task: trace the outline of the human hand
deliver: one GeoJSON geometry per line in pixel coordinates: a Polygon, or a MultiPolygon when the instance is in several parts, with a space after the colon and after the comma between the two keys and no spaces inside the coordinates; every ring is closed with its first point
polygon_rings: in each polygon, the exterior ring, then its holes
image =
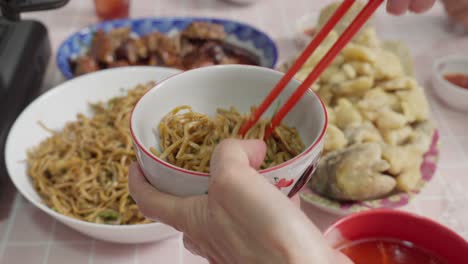
{"type": "MultiPolygon", "coordinates": [[[[434,4],[436,0],[388,0],[387,3],[387,11],[392,14],[399,15],[400,15],[404,14],[407,10],[417,13],[421,13],[426,11],[430,9],[434,4]]],[[[459,0],[453,0],[453,2],[457,2],[459,0]]]]}
{"type": "Polygon", "coordinates": [[[463,26],[468,27],[468,1],[466,0],[443,0],[444,5],[448,15],[458,24],[463,26]]]}
{"type": "Polygon", "coordinates": [[[261,163],[266,153],[266,147],[263,141],[253,140],[244,141],[231,139],[221,142],[214,152],[211,161],[211,175],[208,195],[197,196],[185,198],[177,197],[160,192],[154,188],[147,182],[138,166],[134,164],[131,168],[129,179],[130,192],[144,215],[170,225],[184,233],[184,245],[191,251],[206,258],[212,263],[319,263],[324,264],[351,263],[347,258],[330,248],[322,237],[320,231],[314,226],[303,212],[255,170],[261,163]]]}

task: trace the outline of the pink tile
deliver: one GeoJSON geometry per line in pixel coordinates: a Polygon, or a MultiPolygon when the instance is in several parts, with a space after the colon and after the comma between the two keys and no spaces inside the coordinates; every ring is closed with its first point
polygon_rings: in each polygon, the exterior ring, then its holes
{"type": "MultiPolygon", "coordinates": [[[[462,137],[455,137],[455,140],[462,150],[467,158],[468,158],[468,135],[466,135],[462,137]]],[[[467,163],[468,165],[468,160],[467,163]]]]}
{"type": "Polygon", "coordinates": [[[441,136],[446,136],[450,135],[450,128],[445,125],[445,121],[443,121],[444,117],[440,114],[434,114],[433,116],[435,124],[435,126],[441,136]]]}
{"type": "Polygon", "coordinates": [[[448,199],[428,200],[418,199],[417,202],[421,214],[432,219],[437,220],[444,211],[445,209],[448,205],[448,199]]]}
{"type": "Polygon", "coordinates": [[[447,107],[443,107],[440,112],[443,116],[446,125],[454,136],[465,136],[468,129],[468,122],[466,122],[466,113],[451,109],[447,107]]]}
{"type": "Polygon", "coordinates": [[[5,232],[10,218],[13,213],[14,208],[12,204],[10,205],[6,206],[0,206],[0,242],[5,234],[5,232]]]}
{"type": "Polygon", "coordinates": [[[33,246],[7,246],[3,257],[0,263],[5,264],[32,264],[43,263],[46,251],[47,245],[43,245],[33,246]]]}
{"type": "Polygon", "coordinates": [[[179,263],[180,259],[181,251],[180,247],[182,246],[180,241],[180,237],[176,237],[155,243],[138,245],[137,250],[138,263],[141,264],[166,263],[179,263]]]}
{"type": "Polygon", "coordinates": [[[0,219],[0,241],[2,241],[6,231],[8,223],[8,219],[0,219]]]}
{"type": "Polygon", "coordinates": [[[466,214],[463,210],[467,210],[460,207],[462,205],[462,201],[449,201],[448,199],[432,200],[427,200],[419,199],[417,202],[421,211],[421,214],[432,219],[453,230],[458,233],[465,232],[463,222],[468,221],[466,214]]]}
{"type": "Polygon", "coordinates": [[[447,167],[458,166],[463,164],[467,162],[464,158],[463,152],[461,151],[460,147],[456,145],[453,139],[446,136],[442,136],[440,137],[439,146],[439,167],[447,167]]]}
{"type": "Polygon", "coordinates": [[[182,264],[208,264],[208,262],[206,259],[196,255],[194,255],[190,252],[189,251],[184,249],[183,258],[182,264]]]}
{"type": "Polygon", "coordinates": [[[468,235],[468,211],[467,213],[465,210],[464,215],[459,221],[460,221],[463,228],[462,231],[468,235]]]}
{"type": "Polygon", "coordinates": [[[468,162],[463,165],[465,166],[457,167],[445,168],[441,168],[437,171],[444,176],[445,181],[449,183],[455,179],[460,181],[464,184],[468,184],[468,179],[467,181],[468,175],[468,162]]]}
{"type": "Polygon", "coordinates": [[[53,221],[53,218],[47,215],[36,208],[32,205],[25,205],[18,208],[17,209],[14,226],[11,232],[10,241],[15,242],[39,242],[50,239],[51,234],[50,234],[53,221]]]}
{"type": "Polygon", "coordinates": [[[402,207],[398,208],[400,210],[408,212],[413,213],[417,211],[416,208],[416,206],[414,201],[413,199],[410,203],[402,207]]]}
{"type": "Polygon", "coordinates": [[[448,111],[452,111],[449,107],[434,94],[432,87],[432,83],[430,81],[427,86],[430,89],[426,89],[426,93],[433,115],[432,115],[435,120],[436,126],[442,136],[446,136],[451,135],[451,128],[448,123],[445,113],[448,111]]]}
{"type": "Polygon", "coordinates": [[[444,170],[442,168],[438,168],[435,175],[434,176],[430,182],[426,184],[426,185],[422,190],[419,195],[422,196],[430,196],[432,197],[437,196],[441,197],[444,193],[444,187],[440,178],[445,176],[445,174],[441,172],[444,170]]]}
{"type": "Polygon", "coordinates": [[[54,242],[51,246],[48,257],[47,264],[64,264],[62,263],[71,264],[79,264],[88,263],[91,246],[91,242],[87,243],[68,243],[54,242]]]}
{"type": "Polygon", "coordinates": [[[9,218],[12,212],[12,208],[8,208],[7,207],[3,208],[0,208],[0,241],[2,240],[4,236],[9,222],[9,218]]]}
{"type": "Polygon", "coordinates": [[[94,253],[94,264],[117,264],[121,263],[123,264],[134,263],[135,255],[135,245],[117,244],[109,243],[100,241],[96,241],[94,253]]]}
{"type": "Polygon", "coordinates": [[[6,207],[0,207],[0,226],[2,222],[7,222],[11,216],[11,215],[13,212],[13,206],[6,207]]]}
{"type": "Polygon", "coordinates": [[[464,239],[468,241],[468,232],[466,232],[460,235],[464,238],[464,239]]]}
{"type": "Polygon", "coordinates": [[[447,193],[454,199],[468,199],[468,196],[466,190],[468,186],[468,163],[466,167],[453,168],[442,168],[439,170],[442,177],[443,182],[446,186],[444,187],[447,193]]]}
{"type": "Polygon", "coordinates": [[[67,226],[57,222],[55,229],[54,236],[54,240],[59,241],[65,241],[63,242],[70,241],[91,241],[91,238],[88,237],[72,229],[67,226]]]}
{"type": "Polygon", "coordinates": [[[314,206],[309,203],[302,200],[300,201],[301,208],[304,212],[309,218],[321,231],[325,231],[328,227],[340,218],[340,216],[326,212],[314,206]]]}
{"type": "Polygon", "coordinates": [[[20,195],[19,196],[19,200],[18,204],[21,206],[33,206],[24,196],[20,195]]]}
{"type": "MultiPolygon", "coordinates": [[[[0,209],[4,208],[8,208],[13,206],[14,199],[17,192],[16,189],[8,177],[2,177],[4,178],[0,180],[0,186],[2,186],[2,190],[0,193],[0,209]]],[[[2,216],[0,212],[0,214],[0,219],[2,216]]]]}

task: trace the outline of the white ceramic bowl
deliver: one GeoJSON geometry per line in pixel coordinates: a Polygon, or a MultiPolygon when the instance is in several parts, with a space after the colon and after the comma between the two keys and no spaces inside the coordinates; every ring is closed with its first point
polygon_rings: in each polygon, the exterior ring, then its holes
{"type": "Polygon", "coordinates": [[[298,18],[295,23],[295,39],[296,43],[301,49],[306,47],[312,40],[316,32],[315,32],[318,21],[318,19],[320,14],[316,12],[314,13],[308,13],[298,18]],[[313,35],[310,35],[305,32],[310,31],[314,33],[313,35]]]}
{"type": "Polygon", "coordinates": [[[126,88],[131,88],[140,83],[146,83],[150,81],[160,81],[180,71],[177,70],[153,67],[127,67],[105,70],[75,78],[60,85],[44,94],[31,103],[21,114],[15,122],[9,133],[6,144],[5,155],[7,170],[12,181],[21,194],[34,205],[60,222],[78,231],[97,239],[120,243],[140,243],[161,240],[178,233],[169,226],[159,223],[154,223],[138,225],[126,225],[118,226],[90,223],[65,216],[56,212],[45,205],[35,190],[27,173],[27,164],[23,162],[26,158],[26,151],[35,146],[51,135],[37,124],[41,121],[51,129],[61,129],[67,121],[76,120],[76,114],[80,112],[90,114],[89,103],[108,100],[116,96],[123,95],[126,88]]]}
{"type": "MultiPolygon", "coordinates": [[[[150,147],[159,148],[159,136],[155,134],[154,129],[166,114],[176,107],[182,105],[191,105],[195,111],[214,116],[217,108],[227,108],[234,106],[241,112],[248,113],[251,106],[259,104],[284,74],[270,69],[252,66],[231,65],[200,68],[179,74],[160,83],[141,98],[135,107],[131,119],[131,129],[138,160],[148,181],[159,190],[179,196],[199,195],[205,193],[208,189],[209,175],[180,168],[170,164],[158,158],[149,151],[150,147]]],[[[289,161],[272,168],[260,171],[273,185],[279,181],[286,182],[288,186],[280,189],[283,193],[291,196],[299,190],[310,177],[311,173],[303,173],[310,167],[314,169],[323,145],[323,139],[327,124],[327,118],[324,106],[318,96],[309,90],[284,120],[284,124],[297,128],[306,148],[304,152],[289,161]]],[[[279,100],[284,103],[300,83],[294,80],[286,87],[279,100]]],[[[274,109],[270,109],[265,116],[271,116],[274,109]]]]}
{"type": "Polygon", "coordinates": [[[468,74],[468,57],[459,55],[453,55],[440,58],[435,61],[433,67],[433,72],[432,76],[433,80],[433,87],[435,92],[439,98],[443,101],[449,106],[462,111],[468,111],[468,90],[457,86],[444,79],[444,74],[455,73],[459,73],[468,74]]]}

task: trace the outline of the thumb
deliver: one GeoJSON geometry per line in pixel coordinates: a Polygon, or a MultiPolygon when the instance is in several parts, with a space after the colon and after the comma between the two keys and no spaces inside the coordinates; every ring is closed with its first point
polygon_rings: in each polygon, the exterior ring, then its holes
{"type": "Polygon", "coordinates": [[[140,211],[148,218],[158,220],[175,227],[177,230],[181,222],[180,220],[185,217],[183,209],[185,204],[185,199],[160,192],[151,185],[146,179],[138,164],[135,162],[129,167],[129,178],[128,180],[129,190],[132,197],[138,205],[140,211]]]}
{"type": "MultiPolygon", "coordinates": [[[[210,197],[218,200],[219,204],[224,207],[228,211],[237,211],[231,216],[254,216],[258,214],[258,210],[268,211],[271,206],[271,199],[276,201],[284,199],[289,203],[289,200],[271,184],[269,183],[267,179],[258,173],[254,168],[259,166],[263,160],[266,152],[266,146],[264,142],[260,140],[247,140],[229,139],[223,141],[218,145],[213,153],[211,161],[211,174],[209,190],[210,197]],[[236,202],[236,206],[231,206],[234,199],[236,202]],[[255,207],[251,202],[255,200],[255,207]]],[[[270,209],[271,213],[278,208],[270,209]]]]}
{"type": "Polygon", "coordinates": [[[266,154],[266,145],[264,141],[260,140],[250,140],[228,139],[221,142],[214,151],[211,160],[211,171],[212,175],[219,175],[221,171],[231,167],[243,166],[247,167],[258,168],[262,163],[266,154]]]}
{"type": "Polygon", "coordinates": [[[209,191],[214,193],[221,192],[223,197],[227,197],[231,195],[235,196],[242,190],[250,189],[252,182],[260,181],[260,185],[269,186],[268,181],[259,175],[255,168],[260,166],[266,154],[266,144],[261,140],[250,140],[228,139],[221,142],[215,149],[211,158],[210,169],[211,173],[209,191]]]}

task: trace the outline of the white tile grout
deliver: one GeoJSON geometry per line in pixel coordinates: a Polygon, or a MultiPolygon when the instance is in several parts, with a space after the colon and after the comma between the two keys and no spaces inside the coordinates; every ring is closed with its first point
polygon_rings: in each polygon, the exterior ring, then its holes
{"type": "Polygon", "coordinates": [[[15,222],[18,209],[18,207],[20,200],[20,194],[16,193],[13,207],[12,208],[10,219],[9,219],[5,233],[0,246],[0,262],[3,258],[6,250],[7,244],[9,239],[15,222]]]}
{"type": "Polygon", "coordinates": [[[265,23],[265,22],[262,18],[262,17],[259,6],[258,4],[254,6],[255,20],[256,26],[262,30],[266,30],[265,23]]]}
{"type": "MultiPolygon", "coordinates": [[[[462,153],[463,156],[466,162],[468,162],[468,149],[464,149],[461,145],[462,144],[456,144],[462,153]]],[[[460,137],[461,136],[456,136],[452,135],[453,139],[456,143],[459,143],[459,139],[461,138],[463,139],[467,138],[466,136],[460,137]]]]}
{"type": "MultiPolygon", "coordinates": [[[[450,128],[445,121],[446,120],[442,118],[441,119],[442,115],[438,110],[439,109],[434,108],[433,111],[433,113],[439,117],[439,124],[445,128],[448,135],[448,137],[447,137],[455,148],[457,148],[463,157],[463,160],[465,160],[465,162],[468,162],[468,158],[463,149],[464,148],[461,148],[460,144],[456,144],[459,142],[456,142],[455,138],[456,138],[452,132],[449,128],[450,128]]],[[[444,178],[442,177],[443,182],[446,183],[444,178]]]]}
{"type": "MultiPolygon", "coordinates": [[[[48,242],[40,241],[35,241],[31,242],[27,241],[19,241],[15,242],[7,242],[7,246],[20,247],[40,246],[48,246],[49,244],[48,242]]],[[[85,245],[90,243],[92,241],[86,240],[77,240],[75,241],[54,241],[54,243],[66,244],[71,245],[85,245]]]]}
{"type": "MultiPolygon", "coordinates": [[[[456,201],[455,197],[453,197],[452,192],[448,190],[449,188],[449,186],[446,180],[445,181],[445,177],[441,177],[439,174],[439,179],[441,182],[443,186],[442,189],[443,192],[445,197],[442,197],[441,201],[442,200],[445,198],[447,199],[449,203],[448,206],[449,207],[456,201]]],[[[441,213],[440,211],[441,217],[447,210],[449,215],[450,213],[450,208],[444,208],[442,211],[441,213]]],[[[454,218],[452,219],[456,226],[460,225],[459,219],[454,218]]],[[[445,221],[442,219],[440,219],[440,221],[445,221]]]]}
{"type": "Polygon", "coordinates": [[[138,258],[138,244],[135,244],[134,247],[133,258],[133,262],[134,264],[138,264],[139,263],[138,258]]]}
{"type": "Polygon", "coordinates": [[[54,218],[53,220],[52,227],[51,227],[49,239],[48,238],[47,244],[46,251],[43,263],[46,264],[48,263],[48,259],[49,259],[50,252],[53,242],[53,237],[56,229],[57,223],[57,222],[54,218]]]}
{"type": "Polygon", "coordinates": [[[94,239],[91,241],[91,245],[89,253],[88,264],[93,264],[94,262],[95,245],[95,240],[94,239]]]}
{"type": "Polygon", "coordinates": [[[237,9],[233,8],[228,8],[228,12],[226,12],[226,15],[231,19],[235,19],[236,17],[235,10],[237,9]]]}
{"type": "Polygon", "coordinates": [[[287,16],[285,12],[285,8],[282,8],[282,6],[278,4],[282,1],[275,0],[276,10],[279,10],[279,13],[281,18],[282,24],[281,22],[282,27],[281,27],[283,35],[282,33],[281,37],[291,37],[295,34],[293,34],[294,30],[292,30],[292,23],[286,23],[284,22],[288,21],[287,16]]]}
{"type": "Polygon", "coordinates": [[[450,141],[458,150],[461,154],[464,160],[468,162],[468,158],[466,153],[465,152],[458,142],[456,142],[455,138],[456,138],[452,132],[449,125],[446,122],[442,115],[437,108],[432,108],[432,112],[439,117],[439,125],[444,127],[447,133],[447,137],[450,141]]]}
{"type": "MultiPolygon", "coordinates": [[[[439,121],[439,125],[446,129],[447,135],[447,137],[455,148],[457,148],[460,153],[465,161],[468,161],[468,159],[464,151],[460,146],[455,140],[456,137],[454,135],[450,129],[450,127],[446,122],[442,115],[437,108],[432,108],[432,110],[433,114],[437,116],[439,121]]],[[[447,182],[443,176],[439,174],[439,175],[436,176],[439,177],[440,182],[442,183],[443,187],[441,188],[443,192],[445,197],[441,197],[441,201],[445,198],[449,201],[449,206],[454,203],[456,199],[449,190],[449,186],[447,182]]],[[[461,224],[460,223],[459,219],[453,217],[453,221],[457,226],[461,224]]],[[[418,208],[419,206],[416,202],[415,206],[418,208]]],[[[450,210],[447,208],[443,209],[446,210],[450,210]]],[[[442,215],[445,212],[441,212],[442,215]]]]}
{"type": "Polygon", "coordinates": [[[423,215],[422,212],[422,211],[419,205],[419,200],[422,198],[418,197],[412,201],[414,207],[417,214],[422,215],[423,215]]]}
{"type": "Polygon", "coordinates": [[[468,166],[468,160],[464,162],[466,163],[460,162],[448,164],[442,164],[438,163],[437,166],[437,170],[440,169],[456,169],[467,168],[468,166]]]}
{"type": "Polygon", "coordinates": [[[157,14],[161,7],[162,7],[161,2],[162,1],[157,0],[155,1],[153,1],[154,13],[155,14],[157,14]]]}
{"type": "Polygon", "coordinates": [[[445,177],[443,177],[440,175],[439,174],[439,179],[441,182],[443,186],[443,188],[442,189],[445,197],[442,198],[446,198],[450,201],[454,199],[453,198],[451,195],[451,192],[447,191],[446,187],[448,187],[448,184],[446,180],[445,182],[445,177]]]}
{"type": "Polygon", "coordinates": [[[158,17],[159,16],[166,15],[166,10],[165,6],[161,3],[161,0],[156,0],[154,1],[155,5],[155,15],[156,13],[158,17]]]}
{"type": "Polygon", "coordinates": [[[214,10],[215,8],[215,1],[209,0],[207,2],[207,4],[205,4],[206,9],[204,10],[203,14],[200,15],[203,16],[210,17],[209,10],[214,10]]]}
{"type": "Polygon", "coordinates": [[[468,240],[468,232],[463,232],[465,233],[459,234],[466,240],[468,240]]]}
{"type": "Polygon", "coordinates": [[[179,238],[178,242],[179,248],[179,264],[185,264],[184,261],[184,256],[183,251],[184,253],[185,248],[183,244],[183,235],[180,235],[179,238]]]}
{"type": "Polygon", "coordinates": [[[181,12],[183,16],[187,16],[189,15],[188,13],[188,9],[187,5],[188,1],[181,1],[181,12]]]}
{"type": "Polygon", "coordinates": [[[418,200],[431,201],[436,201],[443,200],[443,196],[431,195],[419,195],[418,198],[418,200]]]}

